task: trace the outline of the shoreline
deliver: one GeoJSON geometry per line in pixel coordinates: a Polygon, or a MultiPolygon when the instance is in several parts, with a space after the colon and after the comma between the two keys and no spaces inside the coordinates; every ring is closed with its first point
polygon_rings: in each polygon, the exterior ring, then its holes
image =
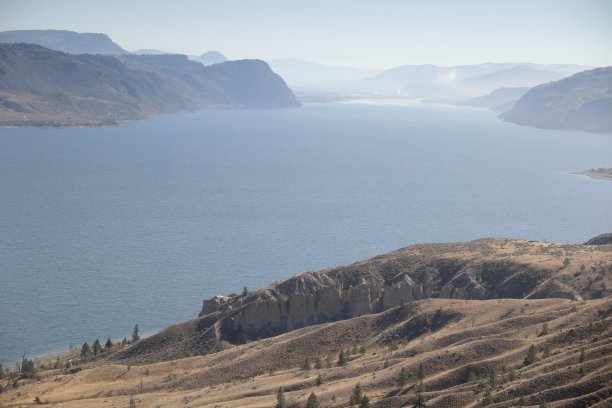
{"type": "Polygon", "coordinates": [[[585,177],[596,180],[603,180],[612,181],[612,174],[602,172],[587,170],[589,171],[572,172],[568,173],[572,175],[577,175],[585,177]]]}

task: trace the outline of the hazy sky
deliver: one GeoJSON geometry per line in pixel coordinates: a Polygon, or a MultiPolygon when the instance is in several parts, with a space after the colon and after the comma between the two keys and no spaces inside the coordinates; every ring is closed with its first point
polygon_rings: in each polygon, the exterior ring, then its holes
{"type": "Polygon", "coordinates": [[[210,1],[100,0],[0,0],[0,31],[19,29],[64,29],[82,32],[104,32],[125,49],[153,48],[191,54],[217,49],[232,59],[245,58],[270,59],[292,57],[313,60],[332,65],[386,68],[404,64],[431,63],[441,65],[453,65],[491,61],[502,62],[576,63],[600,66],[612,64],[612,0],[536,0],[482,1],[340,0],[253,0],[249,1],[221,0],[210,1]]]}

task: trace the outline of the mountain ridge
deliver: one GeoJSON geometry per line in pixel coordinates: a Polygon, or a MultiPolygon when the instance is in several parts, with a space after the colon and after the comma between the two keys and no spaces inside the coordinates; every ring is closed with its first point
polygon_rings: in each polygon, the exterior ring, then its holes
{"type": "Polygon", "coordinates": [[[517,101],[513,108],[500,115],[501,118],[509,122],[549,129],[568,130],[583,130],[595,132],[612,132],[612,67],[603,67],[577,73],[567,78],[537,86],[529,91],[517,101]]]}
{"type": "Polygon", "coordinates": [[[230,61],[207,67],[182,55],[129,55],[111,56],[84,54],[75,55],[52,50],[37,45],[25,44],[0,44],[0,125],[88,125],[132,119],[142,119],[158,114],[197,110],[212,106],[277,107],[294,107],[299,105],[292,92],[280,77],[271,71],[265,62],[257,60],[230,61]]]}
{"type": "Polygon", "coordinates": [[[116,361],[148,362],[161,361],[179,357],[182,353],[205,354],[217,350],[220,344],[241,344],[261,338],[267,338],[316,324],[340,321],[374,313],[379,313],[410,302],[433,298],[477,300],[504,298],[525,299],[560,298],[579,300],[606,297],[610,296],[612,285],[612,247],[552,244],[517,240],[485,239],[467,243],[415,245],[350,265],[327,269],[317,272],[304,272],[267,288],[252,292],[215,297],[205,300],[199,318],[172,327],[146,339],[114,356],[116,361]],[[584,284],[590,275],[591,282],[603,279],[605,289],[584,284]],[[595,265],[589,270],[583,265],[595,265]]]}

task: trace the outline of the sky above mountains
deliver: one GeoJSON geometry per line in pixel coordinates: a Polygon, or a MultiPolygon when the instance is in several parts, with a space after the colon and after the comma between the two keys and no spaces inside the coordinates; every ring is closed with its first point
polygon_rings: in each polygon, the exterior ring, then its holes
{"type": "Polygon", "coordinates": [[[300,58],[332,65],[382,69],[405,64],[423,64],[452,65],[508,61],[546,63],[573,63],[597,66],[612,65],[612,1],[606,0],[423,1],[395,0],[366,1],[330,0],[289,1],[285,0],[250,1],[243,0],[205,1],[188,0],[176,2],[144,0],[124,1],[57,0],[52,2],[41,0],[1,0],[0,5],[0,31],[26,29],[62,29],[84,32],[107,33],[116,43],[129,50],[151,48],[195,55],[211,49],[221,50],[229,59],[254,58],[268,59],[283,58],[300,58]]]}

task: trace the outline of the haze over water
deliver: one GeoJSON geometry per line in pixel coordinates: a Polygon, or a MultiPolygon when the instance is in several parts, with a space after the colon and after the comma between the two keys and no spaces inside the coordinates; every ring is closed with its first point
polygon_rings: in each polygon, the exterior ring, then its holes
{"type": "Polygon", "coordinates": [[[197,315],[203,298],[241,290],[243,286],[255,289],[299,272],[347,263],[418,242],[460,241],[495,236],[578,243],[600,233],[612,231],[612,183],[568,174],[568,172],[609,165],[612,149],[611,135],[541,130],[504,123],[485,110],[427,105],[389,106],[338,104],[308,104],[297,110],[209,110],[192,114],[161,117],[116,128],[0,129],[0,311],[0,332],[0,363],[17,361],[25,350],[31,356],[112,336],[115,341],[129,335],[137,322],[145,333],[197,315]]]}

